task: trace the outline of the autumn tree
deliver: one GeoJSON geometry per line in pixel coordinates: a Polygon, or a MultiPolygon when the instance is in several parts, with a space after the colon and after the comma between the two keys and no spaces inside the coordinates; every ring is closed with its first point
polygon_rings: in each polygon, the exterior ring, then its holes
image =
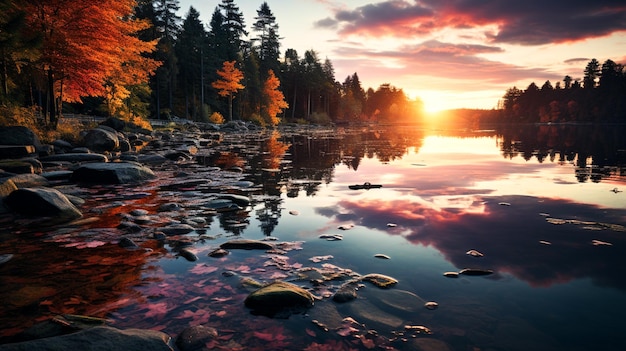
{"type": "Polygon", "coordinates": [[[243,79],[243,73],[235,67],[236,61],[225,61],[222,68],[216,72],[220,78],[216,81],[212,83],[213,87],[218,90],[218,94],[223,97],[228,96],[229,110],[229,121],[232,121],[233,114],[232,113],[232,104],[234,96],[233,95],[238,91],[246,87],[239,82],[243,79]]]}
{"type": "Polygon", "coordinates": [[[280,81],[274,74],[273,70],[269,70],[267,79],[265,80],[263,90],[263,102],[262,115],[270,125],[277,125],[280,121],[277,115],[289,105],[285,102],[283,93],[278,89],[280,85],[280,81]]]}
{"type": "Polygon", "coordinates": [[[132,18],[135,0],[105,0],[97,2],[62,0],[33,0],[25,4],[27,27],[26,35],[32,36],[39,34],[42,38],[41,58],[36,62],[36,66],[48,82],[38,88],[47,93],[43,112],[49,116],[50,125],[55,128],[60,114],[62,101],[79,102],[84,96],[104,96],[106,92],[105,82],[113,76],[126,76],[135,74],[120,68],[132,61],[149,69],[148,61],[143,59],[141,53],[153,51],[154,43],[143,43],[135,34],[146,26],[145,22],[132,18]]]}

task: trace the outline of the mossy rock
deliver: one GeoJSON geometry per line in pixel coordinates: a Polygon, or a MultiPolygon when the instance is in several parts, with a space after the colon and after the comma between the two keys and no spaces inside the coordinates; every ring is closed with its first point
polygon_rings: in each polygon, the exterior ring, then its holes
{"type": "Polygon", "coordinates": [[[253,292],[245,299],[245,306],[251,309],[253,313],[272,317],[285,318],[294,313],[304,312],[309,308],[313,306],[314,299],[313,295],[306,290],[296,285],[281,281],[276,281],[253,292]]]}

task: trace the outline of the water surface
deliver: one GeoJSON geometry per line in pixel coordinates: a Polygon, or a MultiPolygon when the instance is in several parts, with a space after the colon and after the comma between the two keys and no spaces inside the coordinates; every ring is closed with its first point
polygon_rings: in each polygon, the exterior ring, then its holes
{"type": "Polygon", "coordinates": [[[0,267],[0,295],[6,303],[0,312],[0,333],[5,339],[34,323],[57,313],[85,314],[108,318],[113,326],[158,329],[174,336],[191,324],[217,327],[220,337],[214,344],[233,349],[368,349],[372,346],[412,350],[625,350],[626,282],[626,144],[622,126],[526,126],[483,131],[367,128],[355,130],[291,130],[225,137],[220,158],[211,162],[188,162],[155,169],[163,179],[139,188],[119,187],[70,188],[87,199],[85,217],[98,219],[80,226],[29,231],[4,223],[0,253],[13,252],[16,258],[0,267]],[[280,278],[309,288],[320,297],[337,287],[331,282],[324,288],[315,289],[299,272],[306,267],[389,275],[400,282],[392,288],[382,290],[368,284],[358,291],[359,299],[341,305],[323,297],[309,312],[280,319],[252,315],[242,304],[249,291],[239,280],[248,277],[265,283],[280,278]],[[118,247],[120,218],[134,209],[146,209],[154,219],[152,228],[180,218],[203,218],[194,232],[162,243],[151,239],[135,235],[143,250],[129,251],[118,247]],[[254,239],[275,238],[289,244],[282,255],[254,251],[235,251],[220,260],[206,256],[208,252],[233,236],[254,239]],[[195,204],[216,191],[249,195],[254,202],[245,210],[213,214],[195,204]],[[173,181],[180,170],[204,178],[219,174],[209,186],[173,181]],[[176,244],[187,239],[200,260],[192,263],[176,255],[176,244]],[[492,275],[448,278],[443,273],[468,268],[492,270],[492,275]],[[188,208],[184,213],[158,214],[158,205],[175,200],[188,208]],[[428,326],[433,335],[402,333],[406,324],[428,326]],[[341,318],[351,317],[359,323],[347,336],[341,318]],[[211,171],[214,167],[242,166],[244,173],[211,171]],[[349,186],[368,182],[382,188],[351,190],[349,186]],[[319,239],[320,234],[343,234],[341,242],[319,239]],[[327,332],[312,322],[321,319],[332,328],[327,332]],[[421,305],[434,300],[440,308],[430,311],[421,305]],[[478,250],[484,257],[468,256],[468,250],[478,250]],[[223,275],[224,271],[236,273],[232,278],[223,275]],[[387,255],[390,259],[376,258],[377,253],[387,255]]]}

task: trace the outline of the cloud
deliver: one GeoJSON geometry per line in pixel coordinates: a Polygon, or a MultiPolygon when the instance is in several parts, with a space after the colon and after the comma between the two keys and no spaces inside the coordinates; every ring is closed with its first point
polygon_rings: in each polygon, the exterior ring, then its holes
{"type": "MultiPolygon", "coordinates": [[[[422,43],[402,46],[392,50],[381,51],[374,49],[343,46],[335,51],[342,59],[336,61],[336,66],[342,66],[342,60],[351,60],[350,65],[360,65],[359,71],[370,71],[374,68],[380,70],[379,66],[392,64],[391,68],[385,68],[384,71],[395,71],[396,74],[428,76],[453,79],[474,80],[495,84],[507,84],[511,82],[537,77],[545,77],[542,79],[560,79],[561,74],[555,74],[544,68],[529,68],[490,60],[477,55],[502,52],[502,48],[495,46],[446,43],[434,40],[430,40],[422,43]],[[370,70],[363,66],[369,64],[370,70]]],[[[383,72],[387,75],[392,72],[383,72]]]]}
{"type": "Polygon", "coordinates": [[[566,2],[546,0],[507,1],[495,0],[456,0],[452,1],[426,0],[419,1],[389,0],[369,4],[351,9],[335,8],[333,17],[316,22],[317,27],[336,28],[341,36],[353,35],[375,37],[391,36],[398,38],[414,38],[436,33],[444,29],[477,29],[484,32],[485,38],[492,43],[502,43],[524,45],[537,45],[578,41],[586,39],[607,36],[612,33],[626,31],[626,8],[622,0],[601,0],[597,1],[575,0],[566,2]],[[489,26],[497,26],[497,31],[493,32],[483,29],[489,26]]]}

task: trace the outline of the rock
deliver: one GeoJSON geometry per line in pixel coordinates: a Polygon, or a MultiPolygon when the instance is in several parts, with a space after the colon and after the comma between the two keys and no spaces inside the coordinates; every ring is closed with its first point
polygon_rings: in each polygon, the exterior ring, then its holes
{"type": "Polygon", "coordinates": [[[476,250],[472,249],[472,250],[467,251],[466,254],[471,256],[474,257],[482,257],[485,255],[480,252],[476,250]]]}
{"type": "Polygon", "coordinates": [[[358,284],[358,280],[356,281],[353,280],[345,283],[337,290],[333,296],[333,301],[341,303],[351,301],[357,298],[357,294],[356,292],[358,284]]]}
{"type": "Polygon", "coordinates": [[[492,270],[481,269],[477,269],[467,268],[460,271],[459,270],[459,274],[467,275],[472,276],[481,276],[493,274],[492,270]]]}
{"type": "Polygon", "coordinates": [[[451,278],[457,278],[459,277],[459,273],[457,272],[445,272],[442,274],[446,277],[451,278]]]}
{"type": "Polygon", "coordinates": [[[262,250],[269,250],[275,247],[271,244],[263,241],[247,239],[234,239],[221,244],[220,248],[227,250],[236,249],[240,249],[251,250],[255,249],[262,250]]]}
{"type": "Polygon", "coordinates": [[[391,257],[385,254],[375,254],[374,257],[376,258],[383,259],[387,259],[387,261],[391,257]]]}
{"type": "Polygon", "coordinates": [[[366,281],[371,283],[380,288],[388,288],[398,283],[399,282],[395,279],[391,277],[384,275],[375,273],[371,273],[361,277],[360,279],[363,281],[366,281]]]}
{"type": "Polygon", "coordinates": [[[3,145],[28,145],[36,147],[41,145],[40,141],[34,132],[30,129],[26,127],[22,126],[10,126],[6,127],[2,126],[4,127],[0,127],[0,139],[3,145]]]}
{"type": "Polygon", "coordinates": [[[45,188],[23,188],[14,191],[4,199],[5,204],[14,211],[21,214],[30,216],[51,217],[45,221],[48,224],[56,224],[68,222],[78,218],[82,217],[81,212],[69,201],[67,197],[55,189],[45,188]]]}
{"type": "Polygon", "coordinates": [[[168,161],[169,160],[162,155],[158,154],[152,154],[150,155],[139,155],[138,157],[138,161],[143,164],[149,164],[153,165],[162,164],[168,161]]]}
{"type": "Polygon", "coordinates": [[[87,131],[83,138],[84,144],[88,148],[97,152],[112,151],[119,149],[119,139],[114,129],[107,129],[103,126],[98,127],[87,131]]]}
{"type": "Polygon", "coordinates": [[[229,254],[229,251],[226,250],[221,248],[217,248],[209,253],[208,256],[215,258],[220,258],[225,256],[229,254]]]}
{"type": "Polygon", "coordinates": [[[160,205],[158,209],[156,210],[159,212],[165,212],[178,211],[183,209],[183,207],[181,204],[177,203],[165,203],[161,205],[160,205]]]}
{"type": "Polygon", "coordinates": [[[0,145],[0,159],[12,159],[24,157],[27,157],[35,153],[37,151],[33,145],[0,145]]]}
{"type": "Polygon", "coordinates": [[[248,295],[244,302],[246,307],[252,309],[254,313],[271,317],[287,317],[292,313],[302,312],[313,306],[314,299],[313,295],[304,289],[296,285],[289,283],[280,281],[276,281],[255,291],[248,295]]]}
{"type": "Polygon", "coordinates": [[[0,199],[1,199],[7,196],[14,191],[18,189],[14,182],[9,178],[4,178],[6,179],[0,179],[0,199]]]}
{"type": "Polygon", "coordinates": [[[364,184],[360,185],[351,185],[350,184],[349,189],[354,190],[359,190],[364,189],[368,190],[370,189],[381,188],[382,186],[383,185],[374,184],[368,183],[370,182],[365,182],[364,184]]]}
{"type": "Polygon", "coordinates": [[[146,350],[157,351],[161,350],[166,351],[173,351],[168,345],[170,338],[167,334],[157,331],[150,330],[134,329],[121,330],[106,326],[98,326],[71,334],[16,343],[2,345],[3,351],[39,351],[62,350],[123,351],[141,351],[146,350]]]}
{"type": "Polygon", "coordinates": [[[118,118],[114,117],[109,117],[104,121],[100,123],[100,126],[106,126],[120,132],[123,131],[127,124],[126,121],[124,121],[118,118]]]}
{"type": "Polygon", "coordinates": [[[52,155],[39,158],[43,162],[69,162],[73,163],[92,162],[108,162],[108,159],[106,155],[95,153],[69,153],[63,154],[52,155]]]}
{"type": "Polygon", "coordinates": [[[7,262],[12,259],[14,255],[12,254],[0,254],[0,265],[1,265],[7,262]]]}
{"type": "Polygon", "coordinates": [[[198,325],[196,326],[188,327],[180,333],[176,340],[176,346],[182,351],[199,351],[206,350],[206,344],[216,339],[218,336],[217,330],[215,328],[198,325]]]}
{"type": "Polygon", "coordinates": [[[246,207],[250,205],[250,198],[246,196],[233,194],[217,194],[218,199],[224,199],[229,200],[236,204],[240,206],[246,207]]]}
{"type": "Polygon", "coordinates": [[[71,176],[73,173],[72,171],[62,170],[57,170],[59,171],[55,171],[45,172],[40,175],[50,181],[61,181],[61,180],[65,181],[69,180],[71,176]]]}
{"type": "Polygon", "coordinates": [[[48,180],[40,175],[32,174],[19,174],[9,178],[18,188],[39,187],[46,187],[50,184],[48,180]]]}
{"type": "Polygon", "coordinates": [[[123,248],[130,249],[136,249],[140,247],[131,239],[126,237],[122,237],[119,242],[118,245],[123,248]]]}
{"type": "Polygon", "coordinates": [[[0,163],[0,169],[3,169],[4,171],[19,174],[29,174],[35,173],[35,169],[31,163],[19,160],[2,160],[0,163]]]}
{"type": "Polygon", "coordinates": [[[433,301],[428,301],[430,302],[426,302],[424,305],[425,308],[430,310],[434,310],[438,308],[438,303],[433,301]]]}
{"type": "Polygon", "coordinates": [[[178,254],[182,257],[191,262],[194,262],[198,260],[198,258],[196,254],[185,248],[179,250],[178,254]]]}
{"type": "Polygon", "coordinates": [[[195,228],[187,224],[173,224],[163,227],[159,228],[161,232],[168,236],[177,235],[182,235],[187,234],[194,231],[196,229],[195,228]]]}
{"type": "Polygon", "coordinates": [[[153,179],[157,177],[152,170],[139,164],[123,162],[114,162],[112,163],[90,163],[83,165],[75,170],[71,178],[71,181],[79,183],[112,184],[131,184],[142,183],[153,179]]]}
{"type": "Polygon", "coordinates": [[[328,241],[339,241],[343,240],[343,235],[339,234],[322,234],[318,237],[321,239],[324,239],[328,241]]]}

